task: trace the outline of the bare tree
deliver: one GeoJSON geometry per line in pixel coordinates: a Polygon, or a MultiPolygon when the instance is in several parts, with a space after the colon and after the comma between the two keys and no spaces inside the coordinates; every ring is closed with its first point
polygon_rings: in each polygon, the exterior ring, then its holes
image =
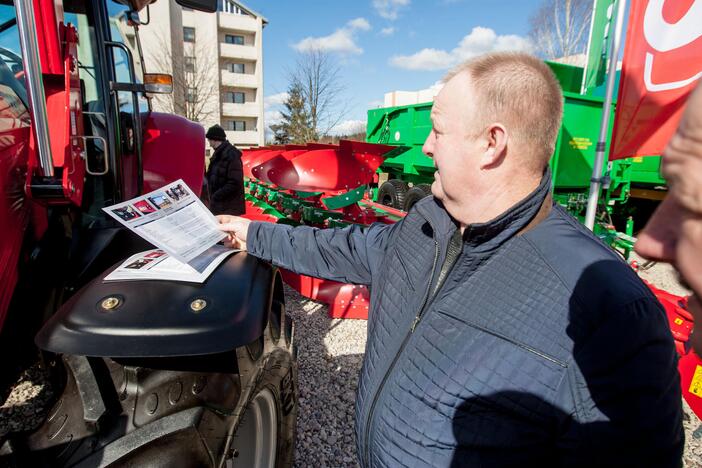
{"type": "Polygon", "coordinates": [[[586,52],[589,27],[591,20],[593,0],[544,0],[537,12],[531,16],[529,36],[536,48],[536,51],[546,59],[556,59],[586,52]]]}
{"type": "Polygon", "coordinates": [[[217,59],[202,43],[185,43],[183,47],[183,54],[171,54],[170,41],[159,35],[157,39],[162,53],[154,57],[154,69],[164,73],[170,73],[173,77],[173,93],[163,95],[154,95],[154,99],[162,110],[169,113],[180,115],[194,122],[203,122],[216,114],[218,102],[219,85],[217,79],[217,73],[219,66],[217,59]]]}
{"type": "Polygon", "coordinates": [[[312,50],[300,54],[293,71],[288,74],[292,87],[299,87],[305,104],[306,112],[309,117],[312,134],[318,137],[325,135],[343,119],[347,112],[348,106],[341,100],[345,88],[341,81],[339,67],[329,54],[320,50],[312,50]]]}

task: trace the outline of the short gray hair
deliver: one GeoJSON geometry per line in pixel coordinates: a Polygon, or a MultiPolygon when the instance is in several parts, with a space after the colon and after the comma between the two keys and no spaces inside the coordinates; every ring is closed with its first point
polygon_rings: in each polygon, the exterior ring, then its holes
{"type": "Polygon", "coordinates": [[[508,130],[522,143],[529,146],[528,150],[535,155],[541,155],[547,160],[552,155],[561,124],[563,109],[563,99],[560,85],[551,69],[542,61],[530,54],[515,52],[497,52],[486,54],[467,61],[457,66],[444,79],[444,83],[463,72],[468,73],[478,101],[474,107],[480,115],[473,115],[475,121],[486,126],[493,122],[499,121],[508,126],[508,130]]]}

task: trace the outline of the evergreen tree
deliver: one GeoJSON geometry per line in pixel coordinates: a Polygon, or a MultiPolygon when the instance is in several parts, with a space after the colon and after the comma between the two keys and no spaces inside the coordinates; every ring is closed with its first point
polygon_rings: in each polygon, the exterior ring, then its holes
{"type": "Polygon", "coordinates": [[[271,129],[274,133],[274,140],[276,144],[303,144],[309,141],[316,141],[318,138],[312,127],[310,118],[306,108],[301,86],[298,84],[292,84],[288,91],[288,97],[284,105],[286,110],[282,112],[282,119],[279,124],[271,125],[271,129]]]}

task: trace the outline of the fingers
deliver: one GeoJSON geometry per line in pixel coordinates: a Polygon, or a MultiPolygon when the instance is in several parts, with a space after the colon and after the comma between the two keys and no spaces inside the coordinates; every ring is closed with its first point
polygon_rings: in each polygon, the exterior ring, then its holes
{"type": "Polygon", "coordinates": [[[641,256],[652,260],[670,262],[674,261],[676,253],[676,246],[679,235],[680,223],[684,215],[684,209],[677,204],[673,197],[667,197],[660,205],[652,216],[642,232],[638,236],[635,246],[635,251],[641,256]]]}

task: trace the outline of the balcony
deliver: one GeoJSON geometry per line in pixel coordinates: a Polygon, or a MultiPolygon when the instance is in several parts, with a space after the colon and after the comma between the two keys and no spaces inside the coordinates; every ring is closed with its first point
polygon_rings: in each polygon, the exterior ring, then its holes
{"type": "Polygon", "coordinates": [[[252,117],[256,118],[261,117],[260,112],[260,108],[258,104],[253,102],[251,103],[238,104],[236,103],[222,103],[222,115],[226,117],[252,117]]]}
{"type": "Polygon", "coordinates": [[[228,13],[219,12],[218,15],[218,24],[219,28],[224,29],[248,32],[257,32],[259,27],[259,21],[254,17],[228,13]]]}
{"type": "Polygon", "coordinates": [[[258,50],[255,46],[239,45],[223,43],[220,43],[221,55],[222,57],[240,59],[249,60],[254,61],[259,59],[257,51],[258,50]]]}
{"type": "Polygon", "coordinates": [[[228,86],[246,88],[258,88],[259,84],[257,75],[252,74],[233,73],[226,70],[222,70],[221,75],[221,82],[222,86],[228,86]]]}
{"type": "Polygon", "coordinates": [[[261,134],[255,130],[250,131],[225,131],[226,135],[229,142],[235,145],[259,145],[260,143],[259,139],[261,134]]]}

